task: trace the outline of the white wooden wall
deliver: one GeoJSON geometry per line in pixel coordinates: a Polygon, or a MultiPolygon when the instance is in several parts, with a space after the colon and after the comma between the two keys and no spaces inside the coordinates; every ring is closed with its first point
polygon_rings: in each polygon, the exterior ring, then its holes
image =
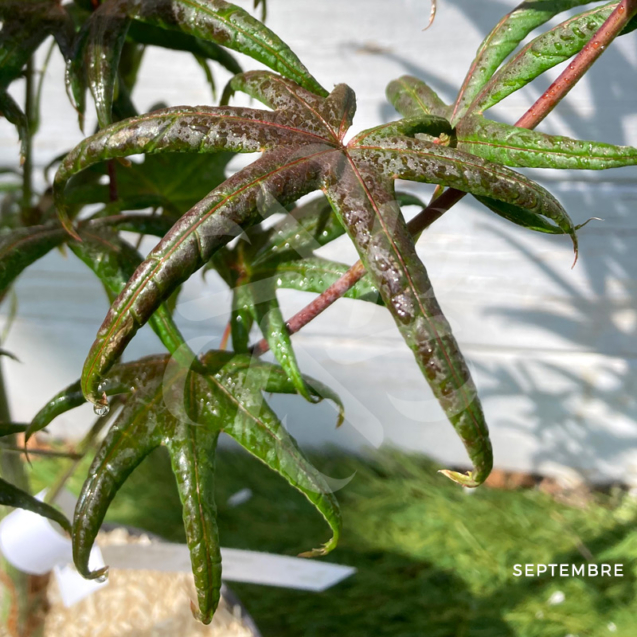
{"type": "MultiPolygon", "coordinates": [[[[556,194],[578,223],[594,215],[605,219],[582,230],[580,261],[573,271],[569,240],[524,232],[465,199],[421,238],[419,249],[443,306],[475,374],[492,433],[498,467],[558,474],[569,467],[589,479],[637,481],[637,191],[634,168],[608,172],[530,173],[556,194]]],[[[430,10],[426,0],[270,0],[269,25],[290,44],[326,88],[346,81],[359,95],[355,131],[397,117],[383,96],[386,83],[406,72],[423,78],[451,101],[482,38],[515,0],[441,0],[435,25],[422,34],[430,10]]],[[[333,429],[334,412],[327,404],[311,408],[298,398],[275,401],[290,430],[305,444],[331,443],[357,450],[389,443],[411,450],[421,450],[451,464],[466,464],[463,448],[448,425],[388,314],[382,309],[344,299],[294,338],[304,370],[336,388],[347,402],[348,421],[338,432],[333,429]]],[[[108,306],[85,266],[54,253],[28,270],[18,283],[19,317],[5,346],[21,358],[22,364],[4,361],[15,419],[27,421],[45,400],[79,375],[83,359],[108,306]]],[[[613,45],[568,99],[541,127],[543,131],[637,146],[637,33],[613,45]]],[[[153,50],[147,55],[134,98],[141,109],[161,99],[173,105],[211,102],[200,68],[187,55],[153,50]]],[[[178,322],[195,346],[212,347],[218,342],[228,317],[228,294],[212,276],[205,287],[195,275],[178,309],[178,322]]],[[[55,57],[44,93],[44,122],[35,148],[39,166],[82,139],[62,86],[62,61],[55,57]]],[[[557,74],[558,68],[546,78],[509,98],[493,115],[512,124],[557,74]]],[[[0,166],[16,162],[17,139],[7,123],[0,120],[0,166]]],[[[92,418],[87,408],[62,419],[51,429],[63,435],[76,435],[92,418]]],[[[145,328],[130,346],[127,357],[160,351],[156,337],[145,328]]],[[[323,251],[326,256],[353,262],[357,256],[345,237],[323,251]]],[[[292,314],[311,298],[304,293],[283,292],[280,297],[286,314],[292,314]]],[[[431,188],[410,185],[405,187],[426,197],[431,188]]],[[[217,80],[222,86],[227,77],[217,71],[217,80]]],[[[243,59],[246,69],[257,65],[243,59]]]]}

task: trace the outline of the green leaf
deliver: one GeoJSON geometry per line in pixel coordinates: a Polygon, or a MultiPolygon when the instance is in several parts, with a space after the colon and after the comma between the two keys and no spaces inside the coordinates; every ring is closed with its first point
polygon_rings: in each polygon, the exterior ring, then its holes
{"type": "Polygon", "coordinates": [[[454,125],[462,118],[473,101],[501,64],[517,47],[527,35],[559,13],[589,3],[594,0],[525,0],[501,20],[480,45],[476,56],[468,72],[455,104],[451,120],[454,125]]]}
{"type": "MultiPolygon", "coordinates": [[[[257,273],[259,278],[268,279],[278,288],[285,288],[320,294],[337,281],[348,272],[351,266],[318,257],[310,257],[293,260],[286,260],[286,255],[282,253],[280,261],[271,260],[259,267],[257,273]]],[[[365,276],[344,294],[344,298],[356,299],[378,304],[383,304],[378,291],[365,276]]]]}
{"type": "MultiPolygon", "coordinates": [[[[81,233],[82,242],[69,241],[69,248],[98,276],[104,287],[111,304],[115,300],[142,261],[141,255],[129,244],[113,232],[84,229],[81,233]]],[[[188,368],[193,363],[198,364],[196,356],[186,344],[166,305],[162,303],[149,319],[149,324],[173,357],[188,368]]]]}
{"type": "Polygon", "coordinates": [[[0,505],[8,506],[22,509],[30,511],[58,523],[63,529],[70,532],[71,526],[69,522],[63,514],[52,506],[44,503],[18,488],[2,479],[0,479],[0,505]]]}
{"type": "Polygon", "coordinates": [[[127,13],[128,0],[120,1],[115,0],[102,3],[85,24],[86,36],[80,36],[80,42],[86,45],[86,49],[84,62],[88,84],[95,102],[99,126],[103,128],[109,125],[112,121],[113,102],[120,58],[129,26],[131,21],[127,13]]]}
{"type": "Polygon", "coordinates": [[[205,624],[209,624],[219,603],[221,583],[221,557],[214,496],[215,458],[219,429],[201,426],[202,419],[199,415],[207,396],[200,393],[200,388],[208,389],[195,374],[189,374],[184,389],[184,406],[188,420],[174,420],[172,429],[165,431],[165,439],[183,508],[183,519],[197,592],[199,609],[195,617],[205,624]]]}
{"type": "Polygon", "coordinates": [[[424,82],[412,76],[405,75],[387,85],[386,93],[388,100],[401,115],[409,118],[433,115],[448,119],[450,115],[451,108],[443,102],[435,92],[424,82]]]}
{"type": "MultiPolygon", "coordinates": [[[[136,361],[115,366],[111,371],[101,387],[107,395],[125,394],[138,391],[146,385],[152,377],[162,372],[167,362],[167,357],[163,355],[143,358],[136,361]]],[[[87,402],[81,390],[81,382],[79,380],[61,391],[44,405],[33,419],[28,428],[26,434],[26,441],[34,434],[44,429],[57,417],[87,402]]]]}
{"type": "Polygon", "coordinates": [[[29,124],[26,116],[18,105],[9,94],[0,88],[0,114],[5,117],[8,121],[16,127],[19,137],[21,145],[20,154],[21,162],[23,162],[27,152],[27,146],[30,134],[29,129],[29,124]]]}
{"type": "Polygon", "coordinates": [[[337,166],[326,185],[326,194],[340,217],[357,249],[370,278],[376,286],[440,404],[462,440],[474,466],[473,472],[468,475],[452,474],[451,478],[467,487],[476,487],[486,479],[492,469],[492,453],[487,427],[475,386],[449,326],[436,300],[425,268],[418,256],[395,198],[391,181],[379,178],[375,165],[367,166],[351,161],[337,166]]]}
{"type": "Polygon", "coordinates": [[[67,236],[57,223],[49,223],[45,225],[19,228],[8,233],[0,235],[0,294],[4,293],[24,269],[45,255],[51,250],[64,242],[67,236]]]}
{"type": "Polygon", "coordinates": [[[297,208],[287,215],[270,229],[267,239],[259,249],[251,260],[251,267],[255,268],[273,258],[277,258],[282,253],[292,253],[304,257],[312,255],[313,251],[343,235],[345,230],[335,214],[328,200],[324,196],[311,201],[304,205],[297,208]]]}
{"type": "Polygon", "coordinates": [[[254,278],[248,283],[251,299],[250,308],[252,312],[254,321],[258,324],[269,345],[272,352],[279,363],[288,375],[299,394],[309,401],[313,401],[313,396],[306,385],[298,364],[286,323],[276,297],[276,282],[271,278],[254,278]]]}
{"type": "Polygon", "coordinates": [[[106,575],[107,567],[91,572],[88,565],[91,549],[109,506],[121,486],[142,460],[161,444],[163,432],[158,425],[174,420],[164,404],[162,387],[163,371],[150,378],[125,403],[119,415],[99,448],[89,469],[87,478],[81,490],[75,511],[72,533],[74,562],[78,571],[87,579],[95,579],[106,575]]]}
{"type": "Polygon", "coordinates": [[[637,164],[637,148],[626,146],[618,146],[599,142],[578,140],[566,137],[550,135],[491,121],[481,116],[476,115],[465,118],[456,129],[458,149],[478,156],[486,160],[509,166],[518,167],[600,170],[617,167],[637,164]]]}
{"type": "Polygon", "coordinates": [[[547,190],[531,180],[507,168],[461,151],[415,139],[397,138],[383,140],[381,145],[361,145],[351,151],[352,156],[359,161],[381,171],[388,177],[442,184],[458,190],[512,204],[533,214],[543,216],[555,222],[572,239],[576,254],[578,247],[574,225],[565,210],[547,190]]]}
{"type": "Polygon", "coordinates": [[[4,423],[0,422],[0,437],[4,437],[9,436],[20,433],[24,433],[27,429],[27,425],[20,424],[4,423]]]}
{"type": "Polygon", "coordinates": [[[86,360],[83,375],[83,388],[88,399],[95,404],[104,404],[98,389],[102,377],[118,357],[137,331],[180,284],[209,260],[215,252],[229,241],[233,234],[240,234],[242,227],[247,227],[261,220],[259,209],[264,199],[264,192],[284,205],[317,188],[318,169],[316,161],[323,155],[334,151],[323,147],[312,155],[299,157],[297,148],[283,148],[270,152],[226,181],[181,218],[141,265],[113,305],[86,360]]]}
{"type": "MultiPolygon", "coordinates": [[[[546,71],[576,55],[593,37],[619,3],[612,3],[581,14],[564,22],[551,30],[539,36],[526,46],[499,70],[483,88],[468,108],[468,112],[482,113],[496,104],[512,93],[518,90],[546,71]]],[[[620,35],[627,33],[637,28],[637,21],[633,20],[620,35]]]]}
{"type": "Polygon", "coordinates": [[[433,115],[421,115],[416,117],[406,118],[366,130],[355,137],[350,144],[352,146],[360,145],[364,143],[376,143],[388,138],[399,136],[413,137],[417,135],[426,136],[431,141],[448,138],[453,135],[453,130],[448,121],[444,118],[433,115]]]}
{"type": "Polygon", "coordinates": [[[250,333],[254,322],[253,301],[252,288],[239,280],[239,284],[233,290],[231,316],[230,322],[233,350],[238,353],[246,353],[249,351],[250,339],[250,333]]]}
{"type": "Polygon", "coordinates": [[[209,402],[204,403],[202,416],[213,429],[217,429],[221,418],[224,430],[248,451],[284,478],[294,487],[304,494],[323,516],[332,530],[333,538],[321,547],[303,554],[308,557],[322,555],[332,550],[338,543],[342,523],[337,500],[323,477],[302,454],[296,442],[287,432],[273,411],[269,408],[262,395],[260,389],[266,385],[270,370],[261,365],[252,366],[248,369],[232,369],[231,364],[227,373],[224,367],[212,376],[206,377],[206,382],[217,399],[213,408],[209,402]]]}

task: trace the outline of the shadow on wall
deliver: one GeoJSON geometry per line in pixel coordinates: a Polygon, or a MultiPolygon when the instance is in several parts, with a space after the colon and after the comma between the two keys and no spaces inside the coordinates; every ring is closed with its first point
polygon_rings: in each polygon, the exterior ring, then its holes
{"type": "MultiPolygon", "coordinates": [[[[535,307],[490,304],[483,314],[541,330],[562,341],[564,346],[547,354],[533,350],[532,342],[522,344],[530,354],[509,359],[505,364],[476,362],[487,412],[492,401],[515,401],[515,416],[498,418],[497,426],[538,440],[530,462],[539,470],[549,462],[579,469],[590,478],[601,479],[610,475],[637,483],[637,225],[634,221],[637,207],[635,167],[608,171],[556,173],[529,170],[529,175],[546,185],[562,202],[577,224],[595,215],[605,220],[592,223],[580,232],[580,259],[573,274],[563,268],[558,269],[545,257],[556,238],[538,234],[532,250],[521,243],[506,223],[484,226],[483,230],[498,236],[528,263],[537,276],[548,283],[542,304],[535,307]],[[520,398],[524,395],[526,408],[520,409],[520,398]],[[558,298],[548,296],[556,290],[558,298]]],[[[623,144],[636,143],[629,129],[637,93],[633,80],[636,71],[627,46],[612,46],[587,75],[586,109],[577,108],[583,89],[561,104],[541,127],[544,131],[565,133],[573,137],[623,144]]],[[[468,0],[447,0],[458,6],[484,36],[514,4],[488,0],[477,4],[468,0]]],[[[445,80],[391,53],[386,55],[402,65],[406,73],[424,80],[444,96],[455,96],[458,87],[453,87],[445,80]]],[[[529,106],[551,83],[544,76],[525,89],[529,106]]],[[[506,102],[492,117],[513,122],[506,102]]],[[[396,118],[396,113],[389,104],[380,109],[385,122],[396,118]]],[[[469,197],[466,204],[486,215],[492,214],[469,197]]],[[[563,21],[565,14],[553,20],[552,24],[563,21]]],[[[621,40],[631,38],[634,49],[635,33],[621,40]]]]}

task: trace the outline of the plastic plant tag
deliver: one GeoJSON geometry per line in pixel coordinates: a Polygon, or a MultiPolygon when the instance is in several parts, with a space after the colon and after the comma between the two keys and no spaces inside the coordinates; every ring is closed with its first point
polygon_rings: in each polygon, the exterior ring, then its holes
{"type": "MultiPolygon", "coordinates": [[[[32,575],[42,575],[51,571],[56,565],[72,562],[72,553],[71,542],[59,525],[33,512],[21,509],[16,509],[4,518],[0,524],[0,551],[8,562],[19,570],[32,575]]],[[[56,502],[67,515],[73,512],[74,500],[73,495],[62,493],[56,502]]],[[[46,490],[34,496],[39,500],[43,500],[46,490]]]]}
{"type": "MultiPolygon", "coordinates": [[[[318,592],[328,589],[354,573],[356,568],[313,560],[245,550],[221,548],[224,581],[232,581],[297,589],[318,592]]],[[[110,545],[103,548],[104,557],[107,563],[114,569],[152,570],[166,572],[190,572],[191,568],[189,553],[186,545],[166,543],[153,543],[149,545],[110,545]]]]}
{"type": "MultiPolygon", "coordinates": [[[[108,580],[87,580],[82,577],[71,563],[67,563],[62,565],[56,565],[53,570],[64,606],[68,608],[100,589],[108,585],[108,580]]],[[[105,563],[100,548],[96,546],[91,551],[89,562],[89,566],[91,570],[96,570],[105,566],[105,563]]]]}
{"type": "MultiPolygon", "coordinates": [[[[107,581],[86,580],[79,575],[72,565],[72,542],[57,524],[35,513],[17,508],[0,522],[0,552],[8,562],[20,571],[33,575],[43,575],[53,570],[59,586],[63,603],[68,607],[106,585],[107,581]]],[[[68,518],[72,516],[75,504],[75,497],[67,492],[61,492],[56,501],[68,518]]],[[[91,553],[90,567],[97,568],[105,565],[99,548],[95,547],[91,553]]],[[[36,495],[36,499],[43,500],[46,490],[36,495]]]]}

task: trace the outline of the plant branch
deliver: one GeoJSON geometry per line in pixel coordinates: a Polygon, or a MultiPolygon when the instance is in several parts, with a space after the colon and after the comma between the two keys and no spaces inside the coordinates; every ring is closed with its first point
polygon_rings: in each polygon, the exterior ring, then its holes
{"type": "Polygon", "coordinates": [[[35,124],[37,119],[35,113],[36,101],[34,93],[34,61],[32,56],[28,61],[26,67],[25,90],[25,113],[27,121],[26,142],[25,141],[22,171],[23,182],[22,187],[22,214],[26,225],[29,225],[31,220],[31,208],[33,191],[32,184],[33,161],[32,156],[32,137],[35,124]]]}
{"type": "MultiPolygon", "coordinates": [[[[622,0],[594,36],[573,59],[567,68],[514,125],[521,128],[533,129],[544,119],[571,90],[618,35],[632,18],[637,14],[637,0],[622,0]]],[[[360,260],[348,272],[309,304],[290,319],[286,324],[290,334],[296,333],[340,298],[364,276],[366,271],[360,260]]],[[[453,189],[448,189],[408,223],[408,227],[412,235],[418,235],[464,197],[467,193],[453,189]]],[[[253,347],[253,355],[258,356],[270,350],[267,341],[263,339],[253,347]]]]}

